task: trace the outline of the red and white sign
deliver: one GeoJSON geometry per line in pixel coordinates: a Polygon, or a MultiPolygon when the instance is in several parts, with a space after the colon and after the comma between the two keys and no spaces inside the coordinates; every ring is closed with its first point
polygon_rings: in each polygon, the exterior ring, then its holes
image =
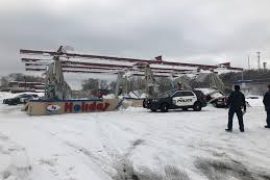
{"type": "Polygon", "coordinates": [[[61,109],[62,108],[58,105],[53,104],[49,104],[46,109],[47,109],[47,111],[51,112],[55,112],[61,109]]]}
{"type": "Polygon", "coordinates": [[[66,102],[64,106],[64,112],[83,112],[100,111],[106,111],[107,109],[110,105],[109,103],[98,102],[88,103],[83,102],[81,103],[70,102],[66,102]]]}

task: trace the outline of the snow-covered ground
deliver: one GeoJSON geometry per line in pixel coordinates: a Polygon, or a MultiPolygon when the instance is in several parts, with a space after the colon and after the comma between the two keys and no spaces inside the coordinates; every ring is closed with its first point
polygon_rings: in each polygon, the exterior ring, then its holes
{"type": "Polygon", "coordinates": [[[227,121],[227,110],[207,107],[200,112],[186,111],[173,111],[166,113],[153,113],[140,108],[130,108],[126,110],[111,112],[75,114],[70,114],[50,116],[31,117],[20,111],[20,106],[9,106],[0,104],[0,179],[11,180],[24,180],[28,179],[35,180],[152,180],[202,180],[207,179],[214,180],[243,179],[247,180],[270,179],[270,130],[263,128],[265,124],[265,113],[263,107],[249,107],[244,117],[245,121],[246,133],[240,133],[235,118],[233,134],[224,132],[227,121]]]}
{"type": "Polygon", "coordinates": [[[248,95],[247,97],[246,95],[246,103],[247,101],[249,105],[253,107],[258,106],[256,107],[260,106],[263,106],[263,97],[261,96],[252,95],[248,95]]]}

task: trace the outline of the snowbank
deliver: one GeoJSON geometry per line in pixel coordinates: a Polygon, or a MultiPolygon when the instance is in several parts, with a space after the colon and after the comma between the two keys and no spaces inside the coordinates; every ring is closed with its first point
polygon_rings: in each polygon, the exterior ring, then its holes
{"type": "Polygon", "coordinates": [[[3,99],[14,97],[12,96],[14,95],[8,92],[0,92],[0,101],[2,102],[3,99]]]}

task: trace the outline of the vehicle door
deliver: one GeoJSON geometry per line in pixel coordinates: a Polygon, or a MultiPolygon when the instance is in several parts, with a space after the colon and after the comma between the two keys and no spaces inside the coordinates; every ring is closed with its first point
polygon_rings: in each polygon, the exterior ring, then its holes
{"type": "Polygon", "coordinates": [[[183,92],[178,92],[174,95],[173,100],[174,104],[177,106],[191,106],[195,103],[197,99],[193,92],[189,91],[181,91],[183,92]]]}
{"type": "Polygon", "coordinates": [[[19,99],[20,104],[21,103],[24,103],[28,98],[29,100],[30,95],[24,94],[26,95],[21,95],[19,99]]]}
{"type": "Polygon", "coordinates": [[[188,106],[193,106],[194,104],[197,100],[197,96],[191,91],[186,91],[184,92],[183,93],[183,97],[185,100],[185,105],[188,106]]]}
{"type": "Polygon", "coordinates": [[[183,93],[181,92],[177,92],[173,95],[172,96],[172,102],[175,107],[178,107],[185,106],[183,102],[183,93]]]}

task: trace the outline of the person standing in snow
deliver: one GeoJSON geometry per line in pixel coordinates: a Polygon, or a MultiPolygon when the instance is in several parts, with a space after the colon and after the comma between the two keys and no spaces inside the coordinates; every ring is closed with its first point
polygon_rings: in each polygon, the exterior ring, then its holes
{"type": "Polygon", "coordinates": [[[263,100],[263,101],[267,115],[267,117],[266,121],[267,125],[266,124],[265,128],[270,128],[270,85],[268,85],[268,90],[265,94],[263,100]]]}
{"type": "Polygon", "coordinates": [[[243,114],[242,109],[243,108],[245,114],[246,110],[245,97],[243,93],[241,92],[240,91],[240,87],[239,85],[235,85],[234,87],[235,91],[232,92],[228,98],[229,111],[228,114],[228,122],[227,129],[224,129],[228,132],[230,132],[232,131],[233,121],[233,117],[235,113],[236,113],[239,123],[239,128],[241,132],[245,132],[244,131],[243,114]]]}

